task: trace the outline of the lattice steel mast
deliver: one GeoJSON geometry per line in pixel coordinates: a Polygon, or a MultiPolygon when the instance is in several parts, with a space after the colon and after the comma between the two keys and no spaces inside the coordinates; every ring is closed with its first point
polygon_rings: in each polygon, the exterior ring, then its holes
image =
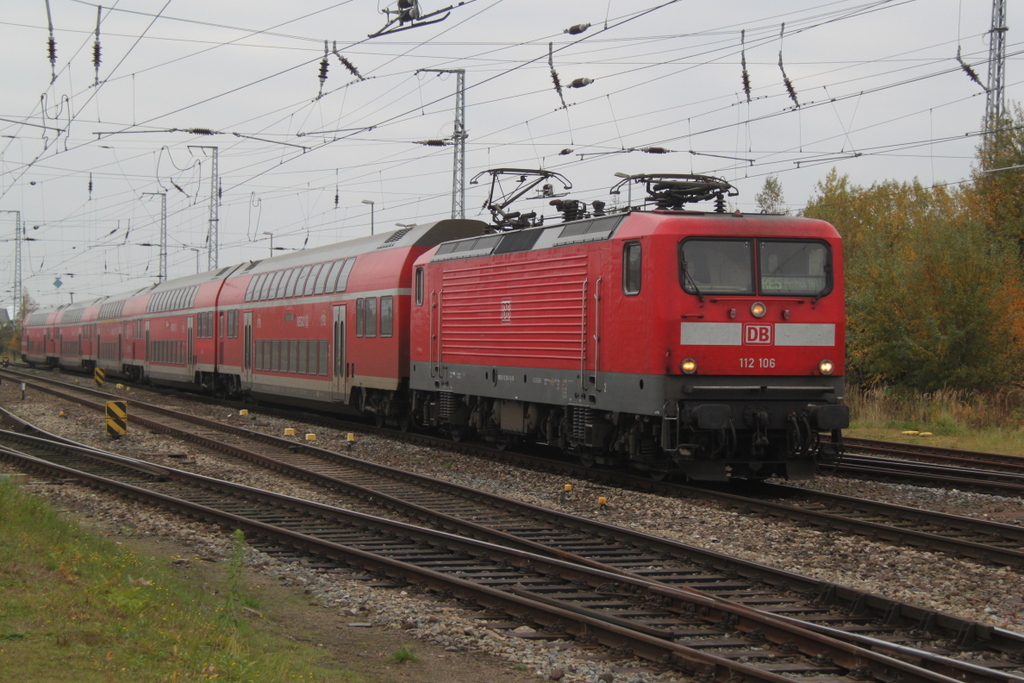
{"type": "Polygon", "coordinates": [[[1005,40],[1007,29],[1005,0],[993,0],[992,18],[991,28],[989,33],[990,39],[988,80],[987,85],[986,116],[986,129],[990,130],[999,123],[1006,114],[1004,91],[1005,61],[1006,57],[1005,40]]]}
{"type": "Polygon", "coordinates": [[[451,219],[465,219],[465,142],[468,136],[465,124],[465,69],[421,69],[422,72],[446,73],[456,74],[457,82],[454,129],[452,139],[454,151],[452,198],[452,204],[451,219]]]}
{"type": "Polygon", "coordinates": [[[219,238],[218,234],[219,228],[219,214],[220,192],[218,161],[219,148],[215,146],[189,146],[190,149],[212,150],[210,212],[208,238],[208,270],[215,270],[218,266],[219,238]]]}

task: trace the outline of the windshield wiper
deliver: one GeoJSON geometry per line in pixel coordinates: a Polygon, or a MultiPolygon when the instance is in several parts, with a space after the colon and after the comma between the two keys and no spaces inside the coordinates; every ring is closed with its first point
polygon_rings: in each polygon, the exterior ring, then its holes
{"type": "Polygon", "coordinates": [[[689,273],[687,261],[683,260],[681,263],[681,267],[684,280],[684,288],[686,282],[689,282],[695,292],[698,296],[702,307],[704,303],[704,297],[693,278],[689,273]]]}

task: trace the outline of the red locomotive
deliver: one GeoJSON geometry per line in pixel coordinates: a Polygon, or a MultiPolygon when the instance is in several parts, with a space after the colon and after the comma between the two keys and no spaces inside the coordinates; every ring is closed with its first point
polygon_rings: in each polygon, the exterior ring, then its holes
{"type": "Polygon", "coordinates": [[[727,182],[701,176],[632,176],[619,184],[643,184],[653,207],[606,215],[598,202],[590,213],[580,202],[554,200],[568,221],[546,225],[534,216],[505,213],[506,203],[490,203],[497,224],[448,220],[236,266],[168,282],[127,295],[31,314],[24,323],[23,358],[30,363],[106,369],[108,373],[236,396],[373,415],[377,422],[444,430],[457,440],[471,434],[502,446],[518,440],[554,444],[589,463],[633,467],[659,478],[678,473],[695,480],[812,476],[817,462],[837,459],[849,417],[843,400],[844,312],[841,239],[830,224],[810,219],[723,212],[727,182]],[[718,200],[716,212],[683,211],[685,203],[708,198],[718,200]]]}

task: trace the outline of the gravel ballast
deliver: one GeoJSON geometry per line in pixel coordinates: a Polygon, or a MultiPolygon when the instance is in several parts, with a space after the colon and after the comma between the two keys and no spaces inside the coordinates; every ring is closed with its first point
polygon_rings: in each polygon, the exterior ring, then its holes
{"type": "MultiPolygon", "coordinates": [[[[894,546],[860,537],[804,527],[790,522],[749,517],[704,501],[688,501],[600,486],[498,464],[484,459],[361,435],[350,452],[343,433],[260,415],[241,417],[231,409],[189,404],[190,412],[279,435],[290,425],[301,435],[316,431],[318,446],[508,497],[629,528],[844,585],[1017,632],[1024,632],[1024,607],[1021,572],[1009,568],[984,565],[942,554],[894,546]],[[597,508],[598,495],[609,499],[606,509],[597,508]],[[566,483],[574,484],[572,494],[562,495],[566,483]]],[[[614,680],[640,683],[685,680],[679,675],[653,673],[645,662],[591,660],[590,654],[569,644],[524,639],[492,630],[470,612],[410,591],[371,587],[342,573],[313,570],[251,551],[248,564],[281,582],[302,587],[326,607],[345,611],[352,619],[438,643],[451,652],[485,652],[533,670],[540,679],[585,683],[614,680]]],[[[330,504],[340,504],[333,494],[132,426],[129,407],[129,437],[113,442],[102,435],[102,415],[32,392],[24,403],[9,382],[0,386],[2,405],[42,428],[102,448],[165,465],[330,504]]],[[[194,548],[197,555],[229,557],[230,538],[218,529],[75,485],[52,485],[35,482],[30,487],[63,508],[95,517],[111,529],[131,529],[133,533],[173,538],[194,548]]],[[[1004,497],[825,477],[801,484],[809,488],[1015,524],[1024,523],[1024,501],[1004,497]]],[[[146,396],[145,400],[181,408],[183,402],[146,396]]]]}

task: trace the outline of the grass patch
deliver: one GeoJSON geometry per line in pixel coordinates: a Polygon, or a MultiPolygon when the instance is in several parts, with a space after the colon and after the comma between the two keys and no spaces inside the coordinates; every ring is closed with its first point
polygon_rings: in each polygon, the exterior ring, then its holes
{"type": "Polygon", "coordinates": [[[419,659],[410,647],[403,647],[392,654],[390,660],[398,663],[415,662],[419,661],[419,659]]]}
{"type": "Polygon", "coordinates": [[[313,647],[280,639],[241,617],[238,610],[254,595],[243,582],[240,567],[245,538],[238,536],[220,597],[207,595],[156,560],[144,560],[115,543],[85,531],[62,517],[45,502],[24,494],[7,482],[0,481],[0,666],[5,680],[98,682],[103,681],[227,681],[231,682],[326,681],[357,683],[363,679],[349,672],[323,666],[324,652],[313,647]]]}
{"type": "Polygon", "coordinates": [[[949,389],[931,393],[920,393],[893,387],[850,387],[846,394],[846,402],[851,408],[851,428],[845,431],[848,436],[917,443],[924,439],[937,446],[1024,456],[1024,392],[1015,389],[989,393],[949,389]],[[905,431],[928,432],[931,436],[905,435],[905,431]]]}

